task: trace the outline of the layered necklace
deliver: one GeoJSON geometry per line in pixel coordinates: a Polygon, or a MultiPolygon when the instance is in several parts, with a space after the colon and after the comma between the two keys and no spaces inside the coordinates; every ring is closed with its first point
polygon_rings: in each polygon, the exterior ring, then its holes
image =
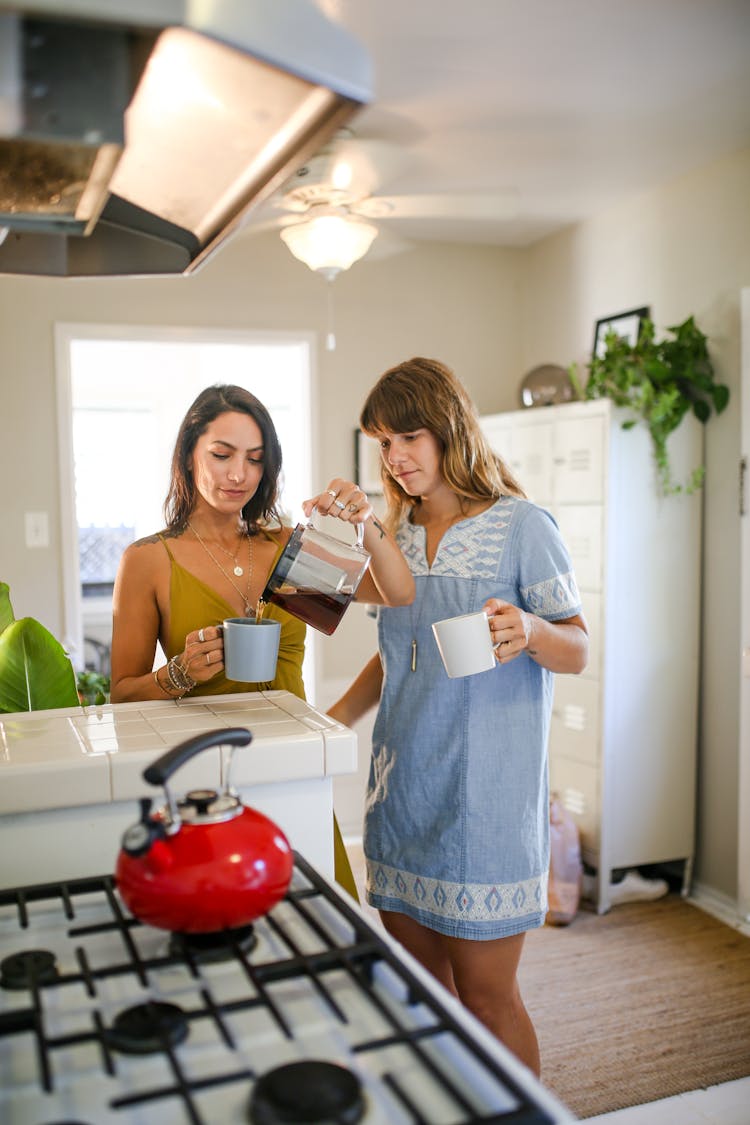
{"type": "MultiPolygon", "coordinates": [[[[249,594],[252,575],[254,545],[252,536],[247,535],[248,545],[248,575],[246,589],[244,593],[237,585],[231,576],[211,551],[208,546],[189,520],[186,525],[193,533],[206,553],[218,569],[236,590],[243,602],[245,616],[252,616],[253,612],[251,607],[249,594]]],[[[244,569],[237,561],[241,549],[242,537],[237,552],[234,556],[224,548],[217,544],[221,550],[231,558],[235,564],[233,570],[234,575],[240,577],[244,574],[244,569]]]]}

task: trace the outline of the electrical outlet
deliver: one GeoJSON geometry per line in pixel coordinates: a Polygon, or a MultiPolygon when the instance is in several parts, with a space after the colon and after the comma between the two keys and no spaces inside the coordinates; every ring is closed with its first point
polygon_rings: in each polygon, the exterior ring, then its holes
{"type": "Polygon", "coordinates": [[[25,535],[27,548],[45,548],[49,546],[49,537],[48,512],[27,512],[25,515],[25,535]]]}

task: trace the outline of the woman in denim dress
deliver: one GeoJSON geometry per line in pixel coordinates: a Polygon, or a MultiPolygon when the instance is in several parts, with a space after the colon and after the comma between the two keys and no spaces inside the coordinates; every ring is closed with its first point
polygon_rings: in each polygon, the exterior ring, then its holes
{"type": "Polygon", "coordinates": [[[386,929],[537,1074],[540,1062],[536,1035],[519,993],[517,971],[526,931],[544,924],[549,863],[548,740],[554,673],[578,673],[587,665],[588,637],[571,561],[552,516],[529,501],[482,434],[472,402],[454,373],[437,361],[417,357],[385,372],[368,396],[359,421],[363,430],[380,441],[387,519],[416,579],[416,596],[411,606],[378,609],[379,651],[330,713],[350,726],[377,702],[363,836],[367,901],[378,909],[386,929]],[[431,628],[434,621],[481,610],[487,613],[496,662],[491,670],[455,680],[446,675],[431,628]]]}

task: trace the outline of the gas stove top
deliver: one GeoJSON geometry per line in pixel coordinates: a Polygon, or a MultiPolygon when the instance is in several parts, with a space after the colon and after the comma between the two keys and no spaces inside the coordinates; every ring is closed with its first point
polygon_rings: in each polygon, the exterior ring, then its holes
{"type": "Polygon", "coordinates": [[[126,913],[111,875],[0,891],[0,1120],[5,1125],[229,1125],[233,1123],[328,1122],[376,1125],[459,1125],[464,1122],[533,1123],[571,1122],[573,1118],[532,1076],[344,895],[295,852],[294,876],[286,898],[250,928],[192,939],[144,926],[126,913]]]}

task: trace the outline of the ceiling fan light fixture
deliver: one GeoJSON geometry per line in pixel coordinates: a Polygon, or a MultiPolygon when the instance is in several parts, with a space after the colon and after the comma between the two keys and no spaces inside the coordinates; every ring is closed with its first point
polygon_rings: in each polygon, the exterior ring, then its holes
{"type": "Polygon", "coordinates": [[[347,214],[330,212],[319,214],[305,221],[287,226],[281,230],[280,235],[292,254],[314,271],[322,274],[331,281],[340,272],[347,269],[367,253],[378,232],[374,225],[347,214]]]}

